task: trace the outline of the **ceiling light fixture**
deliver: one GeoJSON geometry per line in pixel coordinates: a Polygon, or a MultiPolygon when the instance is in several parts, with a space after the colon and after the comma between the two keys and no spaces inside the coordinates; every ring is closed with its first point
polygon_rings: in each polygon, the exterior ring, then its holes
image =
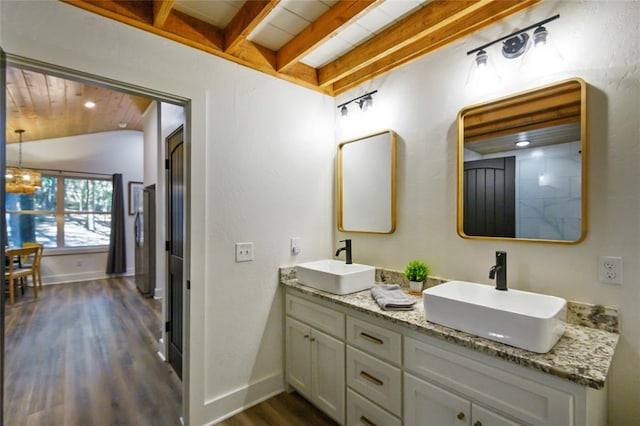
{"type": "Polygon", "coordinates": [[[14,132],[19,134],[19,160],[18,167],[6,167],[5,174],[5,192],[10,193],[33,194],[37,188],[41,187],[42,177],[42,173],[38,170],[26,169],[22,168],[22,134],[26,131],[22,129],[19,129],[14,132]]]}
{"type": "Polygon", "coordinates": [[[347,106],[352,103],[356,103],[364,113],[373,106],[373,100],[372,95],[376,94],[379,91],[375,90],[374,91],[366,93],[363,95],[350,100],[339,105],[337,107],[340,111],[342,117],[348,117],[348,110],[347,106]]]}
{"type": "Polygon", "coordinates": [[[523,141],[519,141],[514,144],[518,147],[524,147],[528,146],[531,142],[528,140],[521,140],[523,141]]]}
{"type": "Polygon", "coordinates": [[[559,14],[556,15],[504,36],[478,47],[467,52],[467,56],[477,52],[476,61],[476,65],[479,67],[486,65],[487,54],[485,49],[499,42],[503,42],[502,53],[505,58],[512,59],[519,57],[528,49],[530,37],[527,32],[535,28],[533,35],[534,45],[536,47],[545,45],[547,41],[548,31],[543,25],[560,18],[559,14]],[[483,62],[479,61],[481,56],[485,56],[483,62]]]}
{"type": "Polygon", "coordinates": [[[88,101],[84,103],[84,105],[85,107],[91,109],[95,107],[96,105],[96,103],[92,101],[88,101]]]}

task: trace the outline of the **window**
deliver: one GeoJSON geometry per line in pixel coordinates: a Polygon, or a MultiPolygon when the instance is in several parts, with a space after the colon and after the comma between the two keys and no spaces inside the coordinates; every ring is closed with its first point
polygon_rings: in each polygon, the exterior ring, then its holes
{"type": "Polygon", "coordinates": [[[22,242],[35,241],[43,243],[45,247],[58,248],[71,248],[105,246],[109,244],[111,224],[112,183],[110,179],[86,178],[67,176],[43,175],[42,187],[33,194],[22,194],[6,193],[7,226],[9,246],[21,246],[22,242]]]}

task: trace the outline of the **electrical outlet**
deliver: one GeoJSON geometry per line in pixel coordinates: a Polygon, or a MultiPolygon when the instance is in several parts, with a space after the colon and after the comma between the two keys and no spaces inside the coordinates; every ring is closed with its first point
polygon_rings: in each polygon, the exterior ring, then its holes
{"type": "Polygon", "coordinates": [[[245,242],[243,243],[235,243],[236,255],[236,262],[254,261],[253,248],[253,242],[245,242]]]}
{"type": "Polygon", "coordinates": [[[623,284],[623,265],[621,257],[607,256],[600,256],[598,260],[598,269],[599,281],[602,283],[623,284]]]}

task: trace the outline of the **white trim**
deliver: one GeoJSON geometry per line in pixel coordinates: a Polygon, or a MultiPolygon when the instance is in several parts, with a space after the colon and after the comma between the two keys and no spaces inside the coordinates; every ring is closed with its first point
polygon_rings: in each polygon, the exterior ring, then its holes
{"type": "Polygon", "coordinates": [[[153,298],[157,300],[159,300],[163,299],[163,288],[156,287],[154,290],[154,294],[153,298]]]}
{"type": "Polygon", "coordinates": [[[218,417],[205,425],[213,425],[226,419],[274,396],[284,391],[284,381],[283,372],[281,371],[264,378],[212,399],[206,401],[205,405],[210,415],[218,417]]]}
{"type": "MultiPolygon", "coordinates": [[[[69,283],[83,281],[103,279],[113,278],[115,276],[106,274],[104,271],[84,271],[79,273],[61,274],[57,275],[43,276],[43,285],[52,285],[69,283]]],[[[120,274],[116,276],[134,276],[134,270],[129,270],[124,274],[120,274]]]]}

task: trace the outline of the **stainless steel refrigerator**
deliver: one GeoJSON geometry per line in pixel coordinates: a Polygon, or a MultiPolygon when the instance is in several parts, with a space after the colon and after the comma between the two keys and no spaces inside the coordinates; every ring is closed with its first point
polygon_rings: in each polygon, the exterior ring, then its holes
{"type": "Polygon", "coordinates": [[[134,230],[135,236],[135,282],[140,292],[146,297],[152,297],[155,289],[156,280],[155,273],[156,264],[155,253],[156,248],[155,237],[155,206],[156,202],[155,191],[155,185],[151,185],[144,188],[143,195],[143,210],[136,213],[134,230]]]}

